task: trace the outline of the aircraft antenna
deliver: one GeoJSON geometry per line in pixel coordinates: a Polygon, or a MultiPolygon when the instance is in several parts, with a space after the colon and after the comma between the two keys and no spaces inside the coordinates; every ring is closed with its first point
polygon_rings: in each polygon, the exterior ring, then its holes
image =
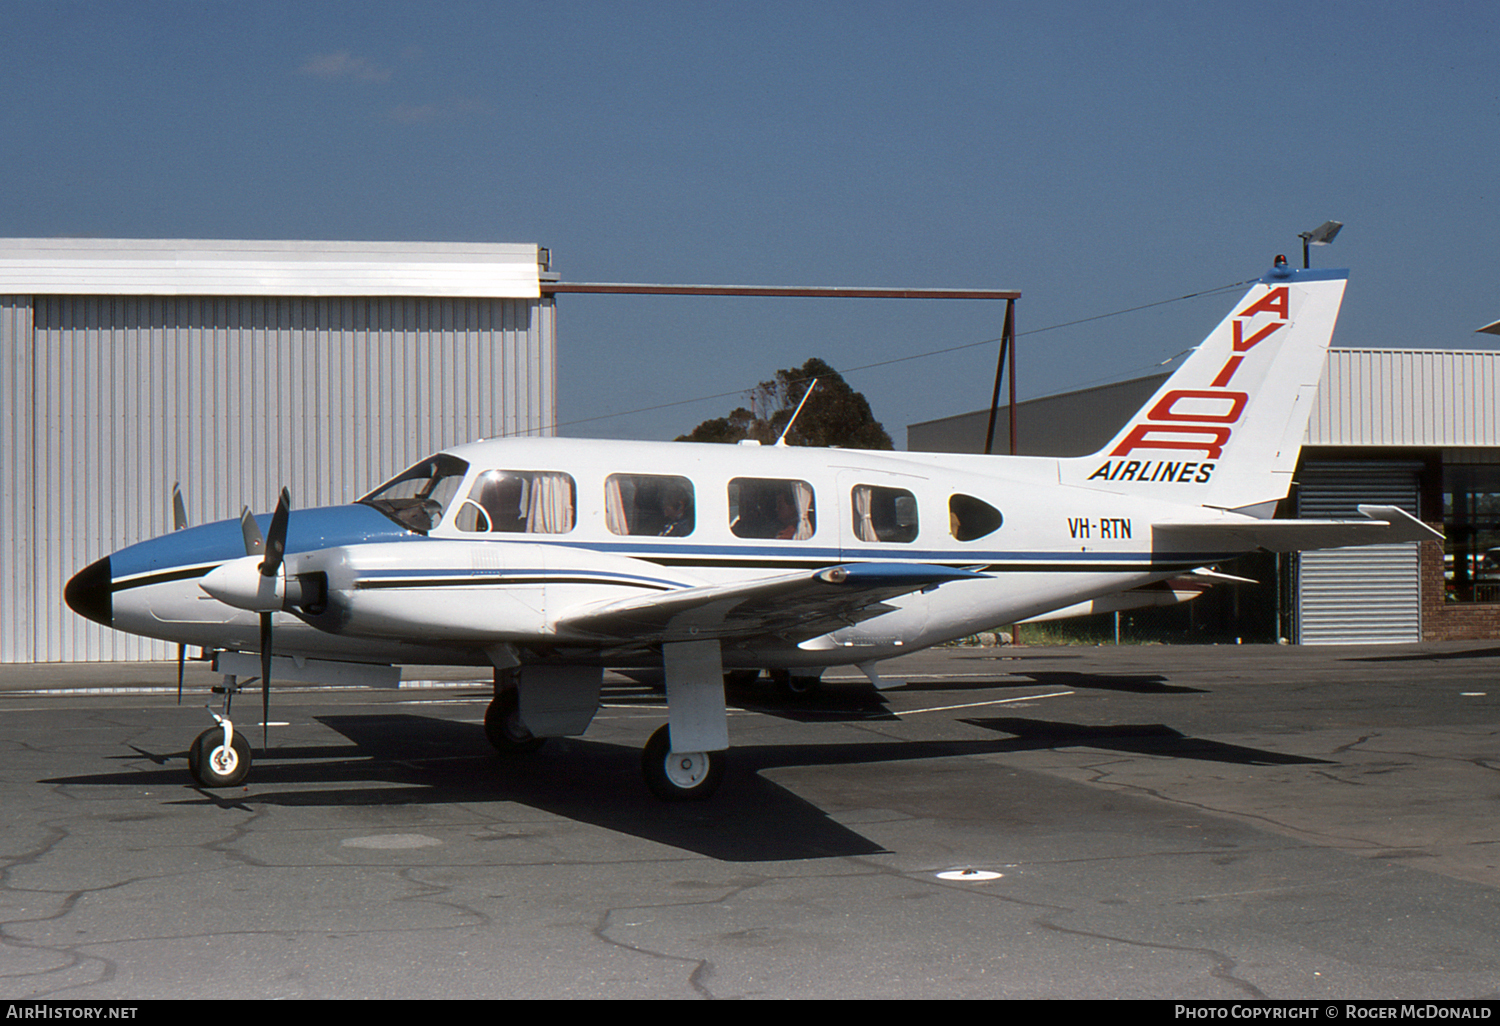
{"type": "Polygon", "coordinates": [[[775,444],[779,447],[786,447],[785,439],[795,422],[803,407],[815,389],[818,379],[813,378],[792,416],[775,444]]]}

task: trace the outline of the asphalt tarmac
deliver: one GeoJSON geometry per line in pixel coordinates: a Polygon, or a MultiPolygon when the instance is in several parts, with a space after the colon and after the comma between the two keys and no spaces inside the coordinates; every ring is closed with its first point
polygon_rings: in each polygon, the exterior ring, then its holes
{"type": "MultiPolygon", "coordinates": [[[[912,683],[876,696],[852,671],[835,670],[819,694],[787,700],[766,686],[732,689],[730,769],[709,803],[660,804],[640,780],[639,749],[666,714],[660,694],[613,676],[589,733],[520,758],[494,755],[481,732],[489,686],[464,672],[414,672],[430,682],[391,691],[273,688],[269,747],[241,788],[198,790],[186,773],[185,748],[208,725],[209,670],[194,666],[180,707],[172,665],[0,666],[0,990],[7,999],[311,998],[821,998],[1495,999],[1500,993],[1500,646],[1481,643],[1360,648],[1198,647],[944,649],[885,664],[912,683]]],[[[239,699],[237,721],[259,745],[259,695],[239,699]]]]}

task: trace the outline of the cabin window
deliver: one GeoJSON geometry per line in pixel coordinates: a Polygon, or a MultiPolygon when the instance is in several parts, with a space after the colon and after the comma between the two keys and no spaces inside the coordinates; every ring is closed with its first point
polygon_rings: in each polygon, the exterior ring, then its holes
{"type": "Polygon", "coordinates": [[[914,494],[904,489],[865,485],[858,485],[852,491],[853,529],[858,540],[869,542],[911,542],[916,538],[918,531],[917,503],[914,494]]]}
{"type": "Polygon", "coordinates": [[[616,474],[608,477],[605,482],[606,522],[610,532],[619,535],[639,535],[677,537],[689,535],[695,527],[694,487],[688,479],[678,476],[616,474]]]}
{"type": "Polygon", "coordinates": [[[746,538],[773,538],[801,540],[811,537],[815,530],[814,491],[806,481],[793,480],[739,478],[731,481],[728,486],[730,529],[736,536],[746,538]]]}
{"type": "Polygon", "coordinates": [[[447,506],[456,492],[470,464],[455,456],[441,453],[423,460],[357,501],[372,507],[407,529],[425,534],[439,523],[447,506]]]}
{"type": "Polygon", "coordinates": [[[575,521],[576,489],[574,479],[566,473],[505,470],[490,470],[479,475],[457,512],[454,525],[461,531],[475,533],[564,533],[572,530],[575,521]]]}
{"type": "Polygon", "coordinates": [[[1003,517],[1000,511],[981,499],[962,494],[954,494],[950,499],[950,532],[957,541],[972,541],[996,531],[1003,523],[1003,517]]]}

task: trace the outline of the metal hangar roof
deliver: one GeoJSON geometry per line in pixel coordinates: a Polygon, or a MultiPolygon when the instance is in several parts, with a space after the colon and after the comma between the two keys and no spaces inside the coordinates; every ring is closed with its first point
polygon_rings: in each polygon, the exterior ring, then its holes
{"type": "Polygon", "coordinates": [[[240,240],[58,239],[0,239],[0,294],[335,296],[409,296],[536,299],[540,297],[539,247],[529,244],[240,240]]]}

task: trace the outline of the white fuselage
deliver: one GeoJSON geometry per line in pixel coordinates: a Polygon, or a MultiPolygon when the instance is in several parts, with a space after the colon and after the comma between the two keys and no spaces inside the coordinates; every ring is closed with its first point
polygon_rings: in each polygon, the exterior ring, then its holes
{"type": "MultiPolygon", "coordinates": [[[[508,642],[531,658],[624,665],[654,657],[627,644],[600,645],[558,627],[571,613],[644,593],[747,580],[854,562],[935,564],[983,571],[984,578],[956,581],[891,600],[891,610],[827,634],[724,643],[725,666],[818,666],[879,660],[1157,580],[1237,553],[1154,551],[1151,524],[1206,512],[1200,507],[1059,484],[1058,460],[772,447],[515,438],[472,443],[445,451],[465,467],[444,482],[441,514],[425,533],[404,530],[363,505],[293,512],[286,561],[288,579],[314,563],[327,577],[329,607],[316,615],[275,613],[277,654],[365,661],[483,663],[487,647],[508,642]],[[537,513],[543,497],[557,508],[537,513]]],[[[184,545],[173,534],[114,554],[112,625],[119,629],[214,649],[255,649],[258,617],[211,598],[201,586],[204,573],[244,557],[236,522],[222,522],[211,544],[184,545]]]]}

